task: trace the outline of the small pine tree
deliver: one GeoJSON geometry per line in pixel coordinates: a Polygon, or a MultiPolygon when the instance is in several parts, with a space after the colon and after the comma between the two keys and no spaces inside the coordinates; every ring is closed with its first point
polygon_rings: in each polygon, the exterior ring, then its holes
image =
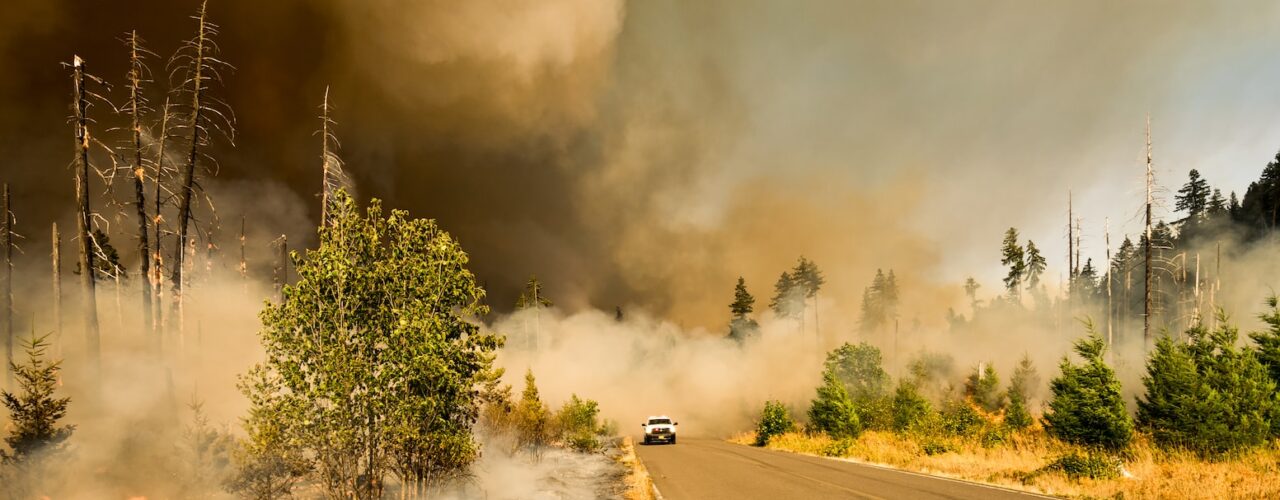
{"type": "Polygon", "coordinates": [[[862,431],[862,426],[852,400],[842,384],[830,370],[823,373],[823,384],[817,390],[817,398],[813,400],[808,414],[810,422],[815,429],[837,439],[856,437],[862,431]]]}
{"type": "Polygon", "coordinates": [[[905,380],[900,380],[895,392],[892,403],[892,425],[894,430],[901,432],[911,430],[925,420],[932,412],[931,404],[925,398],[921,396],[915,383],[905,380]]]}
{"type": "Polygon", "coordinates": [[[1073,350],[1083,359],[1083,364],[1077,365],[1065,356],[1061,364],[1061,375],[1051,381],[1052,398],[1049,403],[1049,411],[1043,416],[1046,430],[1052,435],[1066,442],[1116,451],[1126,448],[1132,439],[1133,422],[1125,406],[1121,392],[1121,385],[1110,366],[1106,364],[1103,357],[1106,347],[1105,341],[1095,330],[1091,322],[1086,322],[1088,336],[1077,341],[1073,350]]]}
{"type": "Polygon", "coordinates": [[[729,337],[737,341],[741,342],[754,335],[758,329],[758,323],[749,316],[754,310],[755,299],[748,291],[743,278],[739,277],[735,288],[734,301],[729,305],[731,312],[731,320],[729,337]]]}
{"type": "Polygon", "coordinates": [[[999,378],[992,364],[987,363],[975,368],[966,381],[965,394],[984,409],[990,412],[998,412],[1004,405],[1006,396],[999,391],[999,378]]]}
{"type": "Polygon", "coordinates": [[[1005,418],[1005,423],[1013,429],[1025,429],[1033,424],[1033,418],[1029,410],[1029,403],[1040,383],[1040,378],[1028,354],[1024,354],[1013,374],[1007,393],[1009,403],[1006,409],[1005,418]]]}
{"type": "Polygon", "coordinates": [[[1267,369],[1273,381],[1280,386],[1280,305],[1277,297],[1273,295],[1268,298],[1266,302],[1270,310],[1258,316],[1269,326],[1268,330],[1254,332],[1249,334],[1250,338],[1257,344],[1257,356],[1259,360],[1267,369]]]}
{"type": "Polygon", "coordinates": [[[1006,411],[1004,421],[1010,428],[1021,430],[1030,427],[1033,422],[1033,418],[1027,407],[1027,403],[1024,397],[1019,393],[1011,391],[1009,394],[1009,402],[1006,411]]]}
{"type": "Polygon", "coordinates": [[[549,433],[550,413],[548,408],[541,399],[532,370],[528,370],[525,377],[526,385],[520,400],[516,405],[515,416],[517,435],[517,446],[529,449],[536,454],[540,448],[546,445],[550,438],[549,433]]]}
{"type": "MultiPolygon", "coordinates": [[[[0,397],[9,414],[8,435],[3,439],[10,451],[0,450],[0,463],[11,468],[27,479],[26,484],[40,484],[49,458],[56,456],[64,450],[65,443],[75,429],[75,425],[58,425],[65,416],[71,398],[54,396],[58,386],[58,374],[62,360],[48,361],[46,355],[48,334],[39,337],[33,336],[22,343],[28,359],[26,364],[20,365],[11,361],[9,367],[18,382],[19,392],[0,391],[0,397]]],[[[15,498],[26,496],[31,492],[11,491],[15,498]]]]}
{"type": "Polygon", "coordinates": [[[1224,319],[1216,330],[1210,332],[1202,324],[1187,330],[1188,343],[1179,343],[1166,337],[1157,341],[1156,349],[1148,361],[1148,372],[1143,381],[1147,391],[1138,403],[1138,424],[1150,433],[1157,444],[1167,448],[1184,448],[1205,456],[1218,456],[1267,443],[1273,421],[1280,413],[1275,394],[1276,385],[1252,350],[1236,348],[1237,330],[1224,319]]]}

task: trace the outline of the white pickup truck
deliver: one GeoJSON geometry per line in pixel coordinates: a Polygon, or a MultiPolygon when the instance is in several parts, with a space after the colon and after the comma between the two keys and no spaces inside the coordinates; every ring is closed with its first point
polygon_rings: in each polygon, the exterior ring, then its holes
{"type": "Polygon", "coordinates": [[[668,416],[650,416],[642,426],[644,433],[643,443],[647,445],[656,442],[666,441],[672,444],[676,443],[678,422],[673,422],[668,416]]]}

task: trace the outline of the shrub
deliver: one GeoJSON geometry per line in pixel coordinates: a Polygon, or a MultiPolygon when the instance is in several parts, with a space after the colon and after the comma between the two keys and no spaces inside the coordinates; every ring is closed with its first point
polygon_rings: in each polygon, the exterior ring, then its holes
{"type": "Polygon", "coordinates": [[[766,446],[773,436],[780,435],[794,430],[794,423],[786,407],[779,401],[766,401],[761,417],[757,424],[755,446],[766,446]]]}
{"type": "Polygon", "coordinates": [[[1010,429],[1020,430],[1031,426],[1033,420],[1022,395],[1011,390],[1009,394],[1009,403],[1006,410],[1004,422],[1010,429]]]}
{"type": "Polygon", "coordinates": [[[1085,362],[1078,366],[1065,357],[1061,364],[1061,375],[1051,382],[1052,399],[1049,403],[1049,410],[1044,416],[1046,430],[1053,436],[1070,443],[1101,447],[1110,450],[1120,450],[1126,448],[1132,439],[1133,423],[1128,413],[1121,395],[1121,386],[1112,369],[1104,362],[1105,342],[1095,331],[1091,323],[1085,323],[1090,335],[1076,342],[1075,351],[1085,362]]]}
{"type": "Polygon", "coordinates": [[[999,411],[1004,405],[1005,396],[1000,390],[998,377],[992,364],[986,363],[980,363],[970,375],[966,383],[965,392],[974,402],[990,412],[999,411]]]}
{"type": "Polygon", "coordinates": [[[550,441],[550,411],[540,398],[535,378],[531,370],[526,372],[526,386],[511,416],[516,432],[517,447],[527,448],[536,453],[539,448],[544,446],[550,441]]]}
{"type": "Polygon", "coordinates": [[[583,452],[593,452],[599,450],[601,443],[599,436],[603,434],[604,430],[598,421],[599,408],[597,402],[592,400],[582,400],[575,393],[557,415],[557,420],[560,434],[565,444],[573,450],[583,452]]]}
{"type": "Polygon", "coordinates": [[[892,424],[894,429],[901,432],[909,430],[917,426],[927,418],[932,411],[929,402],[920,395],[914,383],[902,379],[898,385],[892,403],[892,424]]]}
{"type": "Polygon", "coordinates": [[[1011,427],[1003,425],[990,424],[983,427],[980,432],[979,439],[979,444],[985,448],[991,448],[1007,444],[1009,440],[1011,431],[1011,427]]]}
{"type": "Polygon", "coordinates": [[[821,450],[821,454],[824,456],[833,457],[842,457],[850,455],[851,452],[856,441],[849,438],[845,438],[832,441],[821,450]]]}
{"type": "Polygon", "coordinates": [[[813,401],[808,415],[813,428],[837,439],[855,437],[863,430],[853,402],[843,386],[836,378],[833,372],[829,370],[823,374],[824,384],[817,389],[817,398],[813,401]]]}
{"type": "Polygon", "coordinates": [[[1059,457],[1045,467],[1044,470],[1062,472],[1069,478],[1075,480],[1082,478],[1097,479],[1112,479],[1120,476],[1121,462],[1117,459],[1102,453],[1095,453],[1081,454],[1073,452],[1059,457]]]}
{"type": "Polygon", "coordinates": [[[920,443],[922,451],[928,456],[934,456],[954,451],[953,447],[946,442],[935,438],[929,438],[920,443]]]}
{"type": "Polygon", "coordinates": [[[1143,380],[1147,393],[1138,401],[1138,423],[1163,448],[1186,448],[1203,456],[1221,455],[1266,443],[1269,437],[1273,419],[1279,409],[1274,394],[1276,386],[1252,350],[1236,348],[1237,330],[1223,319],[1222,326],[1211,332],[1201,325],[1188,329],[1186,343],[1176,342],[1166,337],[1159,340],[1147,364],[1148,372],[1143,380]]]}
{"type": "Polygon", "coordinates": [[[958,436],[967,436],[972,435],[985,424],[985,420],[973,407],[963,400],[951,400],[944,404],[940,413],[942,429],[947,433],[958,436]]]}

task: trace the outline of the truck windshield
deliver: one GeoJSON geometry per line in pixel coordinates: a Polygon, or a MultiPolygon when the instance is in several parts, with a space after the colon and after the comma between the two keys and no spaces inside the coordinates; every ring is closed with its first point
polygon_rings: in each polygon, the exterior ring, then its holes
{"type": "Polygon", "coordinates": [[[671,424],[671,421],[668,419],[662,418],[664,419],[650,419],[649,422],[650,425],[661,424],[671,424]]]}

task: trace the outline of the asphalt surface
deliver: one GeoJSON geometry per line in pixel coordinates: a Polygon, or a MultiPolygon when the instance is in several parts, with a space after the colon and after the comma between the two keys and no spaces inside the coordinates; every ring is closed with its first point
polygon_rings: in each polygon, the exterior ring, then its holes
{"type": "Polygon", "coordinates": [[[1046,497],[949,479],[849,462],[750,447],[717,440],[681,437],[676,444],[637,445],[637,453],[648,470],[663,500],[836,499],[947,499],[1022,500],[1046,497]]]}

